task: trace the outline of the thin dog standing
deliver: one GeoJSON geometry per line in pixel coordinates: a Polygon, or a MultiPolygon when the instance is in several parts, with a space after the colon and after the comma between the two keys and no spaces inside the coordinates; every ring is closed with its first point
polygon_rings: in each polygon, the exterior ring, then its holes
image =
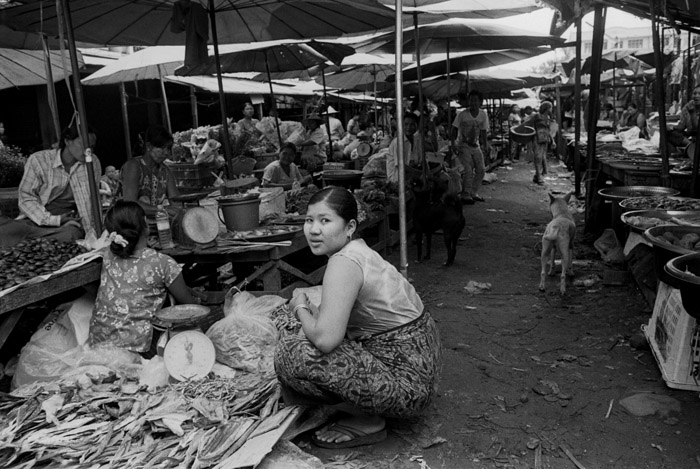
{"type": "Polygon", "coordinates": [[[566,275],[573,276],[573,256],[576,225],[568,206],[572,194],[570,193],[563,197],[555,197],[549,193],[550,203],[549,207],[553,218],[548,224],[542,237],[541,268],[539,290],[544,292],[547,263],[550,262],[549,271],[550,276],[554,274],[556,250],[560,250],[561,262],[560,291],[563,295],[566,291],[566,275]]]}

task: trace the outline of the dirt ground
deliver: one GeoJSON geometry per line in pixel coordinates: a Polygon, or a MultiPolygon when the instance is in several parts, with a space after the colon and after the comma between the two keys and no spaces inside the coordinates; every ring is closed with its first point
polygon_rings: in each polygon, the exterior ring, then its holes
{"type": "MultiPolygon", "coordinates": [[[[700,405],[697,392],[667,388],[649,347],[633,348],[630,343],[653,313],[633,282],[623,286],[607,286],[600,280],[588,287],[569,284],[566,296],[558,293],[558,276],[548,279],[546,294],[539,292],[539,241],[549,218],[547,192],[564,193],[572,189],[566,168],[553,160],[545,186],[533,185],[531,165],[524,162],[497,169],[498,180],[482,189],[486,202],[464,207],[467,223],[454,266],[442,268],[446,253],[440,237],[433,245],[433,260],[415,263],[415,246],[408,240],[409,275],[441,329],[444,364],[438,395],[423,417],[412,422],[390,421],[388,440],[373,446],[337,451],[317,449],[303,435],[295,442],[330,467],[364,468],[477,469],[497,468],[680,469],[700,467],[698,440],[700,405]],[[667,396],[679,401],[681,412],[643,417],[633,416],[618,403],[623,398],[638,394],[667,396]],[[469,281],[490,283],[492,289],[471,295],[465,288],[469,281]]],[[[583,216],[579,213],[575,271],[575,281],[597,275],[601,280],[608,269],[592,246],[595,236],[583,234],[583,216]]],[[[398,248],[388,258],[397,266],[399,261],[398,248]]]]}

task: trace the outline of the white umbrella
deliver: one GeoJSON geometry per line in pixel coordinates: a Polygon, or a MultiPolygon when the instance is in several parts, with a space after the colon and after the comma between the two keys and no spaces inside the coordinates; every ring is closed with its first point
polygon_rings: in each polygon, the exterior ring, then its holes
{"type": "MultiPolygon", "coordinates": [[[[46,68],[46,61],[43,50],[0,49],[0,89],[37,85],[45,85],[48,79],[46,68]]],[[[51,73],[53,81],[60,81],[71,74],[71,69],[64,70],[62,57],[60,52],[56,51],[50,51],[51,73]]],[[[80,65],[83,66],[82,56],[79,60],[80,65]]]]}
{"type": "MultiPolygon", "coordinates": [[[[122,112],[126,143],[127,157],[131,158],[131,146],[127,104],[127,97],[124,83],[150,79],[159,80],[166,126],[169,132],[172,132],[168,101],[163,79],[167,75],[173,74],[175,70],[183,64],[185,50],[185,46],[156,46],[146,48],[125,56],[104,67],[87,77],[81,80],[81,84],[92,86],[114,84],[119,84],[122,112]]],[[[193,116],[195,128],[197,126],[195,114],[193,116]]]]}

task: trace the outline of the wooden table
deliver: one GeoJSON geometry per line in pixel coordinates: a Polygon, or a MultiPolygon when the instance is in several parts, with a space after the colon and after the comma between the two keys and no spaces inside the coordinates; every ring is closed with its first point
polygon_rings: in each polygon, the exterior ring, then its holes
{"type": "Polygon", "coordinates": [[[59,294],[100,280],[102,265],[101,260],[96,260],[75,269],[60,274],[38,283],[19,288],[0,298],[0,349],[10,335],[25,309],[25,307],[32,304],[59,294]]]}
{"type": "MultiPolygon", "coordinates": [[[[243,279],[245,284],[258,280],[262,281],[264,291],[282,296],[286,295],[296,288],[318,285],[322,280],[327,260],[313,256],[308,248],[307,241],[301,229],[290,240],[291,246],[274,246],[267,249],[233,253],[221,253],[216,247],[196,248],[189,250],[165,251],[179,262],[189,265],[200,264],[211,265],[213,271],[215,266],[219,266],[229,263],[236,265],[257,265],[252,274],[243,279]],[[292,275],[296,280],[291,284],[282,288],[282,272],[292,275]],[[309,272],[305,272],[301,269],[307,266],[301,264],[311,260],[316,264],[323,264],[309,272]]],[[[377,241],[371,244],[372,248],[380,252],[385,250],[390,242],[388,236],[388,226],[385,212],[373,212],[372,216],[358,227],[357,236],[362,237],[375,227],[377,231],[377,241]]]]}

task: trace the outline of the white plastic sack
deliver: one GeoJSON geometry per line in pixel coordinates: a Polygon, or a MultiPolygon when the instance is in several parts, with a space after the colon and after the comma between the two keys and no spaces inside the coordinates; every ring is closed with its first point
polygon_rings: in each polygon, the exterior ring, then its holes
{"type": "Polygon", "coordinates": [[[287,302],[284,298],[272,295],[257,297],[248,292],[240,292],[235,289],[231,289],[226,296],[223,310],[225,317],[211,326],[206,334],[212,342],[216,351],[216,360],[233,368],[253,373],[261,373],[274,372],[273,360],[275,348],[278,338],[278,332],[271,318],[271,313],[278,307],[287,302]]]}

